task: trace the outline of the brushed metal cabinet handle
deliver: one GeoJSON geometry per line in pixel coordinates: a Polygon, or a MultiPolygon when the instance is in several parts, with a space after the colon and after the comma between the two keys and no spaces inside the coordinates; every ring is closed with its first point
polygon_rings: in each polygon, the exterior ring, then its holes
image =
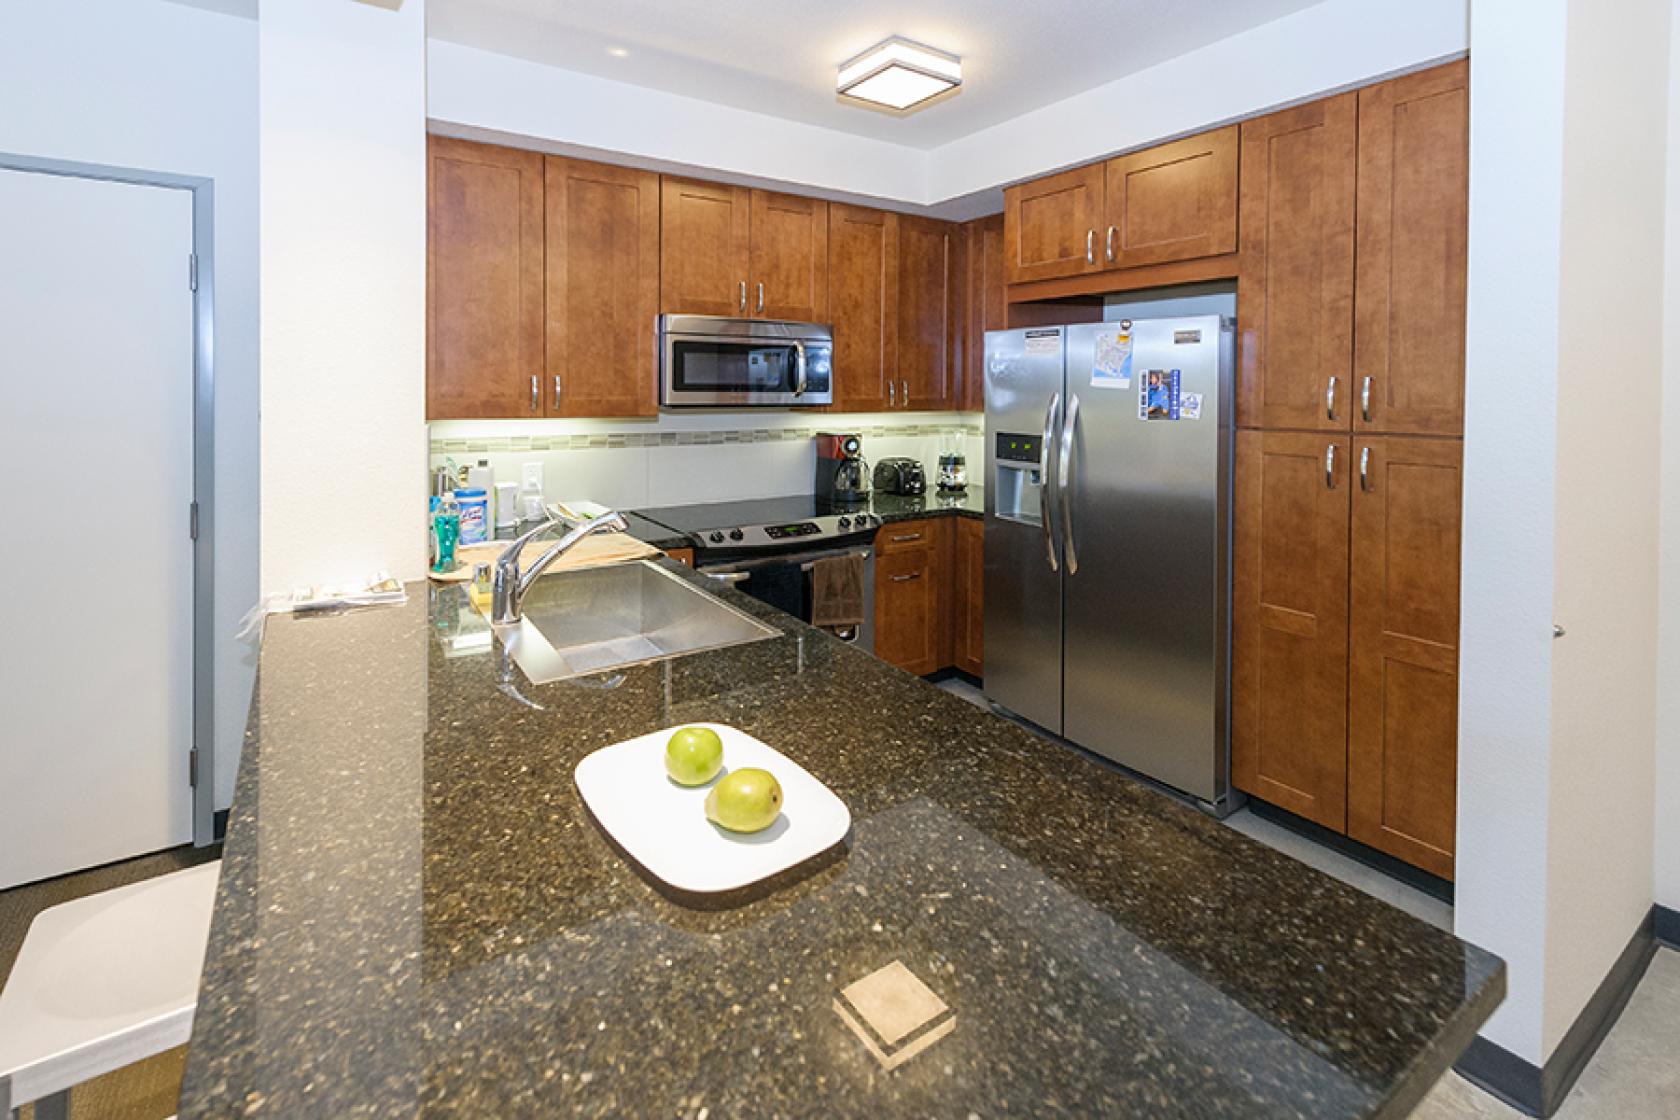
{"type": "Polygon", "coordinates": [[[1330,444],[1327,448],[1325,463],[1325,479],[1327,488],[1333,490],[1335,486],[1335,456],[1336,448],[1335,444],[1330,444]]]}
{"type": "Polygon", "coordinates": [[[738,305],[741,313],[745,313],[747,306],[747,281],[744,279],[739,282],[739,292],[738,305]]]}
{"type": "Polygon", "coordinates": [[[1362,379],[1361,394],[1361,413],[1363,421],[1367,423],[1371,421],[1371,412],[1370,407],[1371,399],[1372,377],[1366,376],[1362,379]]]}
{"type": "Polygon", "coordinates": [[[908,383],[908,379],[902,379],[900,383],[901,386],[900,397],[902,407],[908,408],[910,404],[910,396],[908,383]]]}
{"type": "Polygon", "coordinates": [[[765,290],[763,281],[757,282],[757,313],[761,315],[764,313],[765,303],[765,290]]]}
{"type": "Polygon", "coordinates": [[[902,543],[921,540],[924,536],[920,533],[894,535],[889,539],[894,543],[902,543]]]}
{"type": "Polygon", "coordinates": [[[1117,230],[1115,226],[1111,225],[1107,227],[1105,239],[1106,258],[1108,262],[1112,263],[1116,260],[1115,251],[1115,238],[1117,230]]]}
{"type": "Polygon", "coordinates": [[[1369,467],[1371,451],[1370,446],[1362,447],[1359,466],[1360,486],[1361,491],[1369,492],[1371,488],[1369,484],[1369,467]]]}
{"type": "Polygon", "coordinates": [[[539,408],[539,377],[533,374],[530,379],[530,408],[533,413],[537,412],[539,408]]]}
{"type": "Polygon", "coordinates": [[[1326,395],[1326,410],[1328,419],[1335,420],[1335,401],[1339,377],[1332,375],[1328,380],[1326,395]]]}
{"type": "Polygon", "coordinates": [[[922,572],[915,572],[917,573],[902,575],[894,575],[889,577],[891,581],[900,583],[915,580],[921,578],[922,572]]]}
{"type": "Polygon", "coordinates": [[[553,405],[558,408],[562,398],[561,379],[561,375],[553,375],[553,405]]]}
{"type": "Polygon", "coordinates": [[[889,393],[889,407],[896,407],[896,381],[889,379],[888,383],[889,393]]]}
{"type": "Polygon", "coordinates": [[[1087,233],[1086,254],[1086,260],[1088,264],[1095,264],[1094,241],[1094,230],[1088,229],[1087,233]]]}

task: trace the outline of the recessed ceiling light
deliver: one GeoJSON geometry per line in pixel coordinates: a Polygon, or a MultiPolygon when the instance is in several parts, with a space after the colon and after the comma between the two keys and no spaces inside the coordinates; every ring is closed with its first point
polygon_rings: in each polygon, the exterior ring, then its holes
{"type": "Polygon", "coordinates": [[[838,72],[837,89],[841,96],[904,112],[962,84],[961,59],[896,37],[879,44],[843,65],[838,72]]]}
{"type": "Polygon", "coordinates": [[[616,58],[624,58],[628,56],[629,52],[626,48],[619,46],[607,47],[607,53],[616,58]]]}

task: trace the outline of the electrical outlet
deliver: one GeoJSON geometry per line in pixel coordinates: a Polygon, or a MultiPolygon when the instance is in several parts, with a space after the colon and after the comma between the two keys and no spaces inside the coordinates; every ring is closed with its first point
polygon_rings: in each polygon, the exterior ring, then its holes
{"type": "Polygon", "coordinates": [[[543,489],[543,463],[537,462],[522,464],[522,489],[529,491],[539,491],[543,489]]]}

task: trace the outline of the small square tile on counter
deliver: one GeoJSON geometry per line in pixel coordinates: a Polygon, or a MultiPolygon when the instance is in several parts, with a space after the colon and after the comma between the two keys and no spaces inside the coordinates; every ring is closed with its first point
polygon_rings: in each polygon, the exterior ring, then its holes
{"type": "Polygon", "coordinates": [[[910,1060],[950,1033],[956,1025],[955,1012],[898,959],[846,987],[833,1003],[838,1015],[886,1070],[891,1070],[910,1060]]]}

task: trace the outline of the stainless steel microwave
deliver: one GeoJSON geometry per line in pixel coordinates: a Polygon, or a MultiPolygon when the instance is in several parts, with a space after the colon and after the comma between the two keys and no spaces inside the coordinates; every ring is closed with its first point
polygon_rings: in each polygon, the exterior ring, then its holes
{"type": "Polygon", "coordinates": [[[831,327],[822,324],[685,315],[661,315],[658,324],[660,363],[660,404],[665,407],[782,407],[833,403],[833,341],[831,327]]]}

